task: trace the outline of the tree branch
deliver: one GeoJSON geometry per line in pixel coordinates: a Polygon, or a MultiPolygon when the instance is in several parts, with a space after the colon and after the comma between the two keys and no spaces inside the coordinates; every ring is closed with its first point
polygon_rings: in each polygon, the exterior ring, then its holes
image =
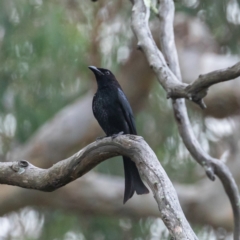
{"type": "Polygon", "coordinates": [[[57,163],[48,169],[41,169],[34,166],[24,160],[17,162],[0,162],[0,183],[18,186],[25,188],[34,189],[44,191],[53,191],[80,177],[101,162],[107,159],[107,158],[119,155],[124,155],[130,157],[136,164],[140,173],[144,178],[153,192],[156,201],[158,205],[161,217],[168,229],[170,233],[176,240],[181,239],[197,239],[186,219],[179,203],[176,192],[172,184],[153,151],[142,138],[142,137],[130,135],[123,135],[125,136],[120,136],[113,140],[111,137],[92,143],[71,157],[57,163]]]}
{"type": "MultiPolygon", "coordinates": [[[[145,54],[150,65],[153,69],[160,83],[166,91],[168,95],[177,92],[184,92],[188,85],[180,82],[181,78],[175,45],[174,40],[173,25],[174,9],[174,5],[173,1],[160,0],[159,18],[161,23],[160,27],[161,33],[160,37],[162,53],[160,51],[157,47],[148,26],[148,9],[143,0],[135,0],[132,10],[132,24],[133,30],[138,40],[138,46],[145,54]],[[169,68],[164,60],[163,53],[169,65],[169,68]]],[[[200,145],[194,135],[189,120],[185,104],[183,100],[173,99],[173,106],[174,113],[178,126],[179,132],[187,148],[196,161],[204,167],[207,175],[211,180],[215,179],[215,174],[219,177],[231,202],[234,215],[235,224],[234,233],[234,239],[239,240],[240,236],[240,219],[239,196],[238,188],[229,170],[225,165],[217,159],[213,158],[203,151],[200,145]]],[[[231,70],[217,72],[208,74],[204,84],[198,80],[192,89],[198,89],[198,94],[200,94],[199,89],[201,89],[201,94],[211,85],[217,83],[216,76],[222,75],[222,78],[218,82],[225,81],[224,79],[240,75],[239,67],[237,63],[231,70]]],[[[196,98],[191,95],[191,99],[203,107],[204,105],[202,98],[196,98]]],[[[178,96],[190,98],[189,97],[185,96],[178,96]]],[[[204,93],[201,97],[205,97],[204,93]]]]}
{"type": "MultiPolygon", "coordinates": [[[[239,193],[237,185],[231,173],[225,164],[217,159],[215,159],[203,151],[194,134],[190,124],[185,105],[178,100],[173,102],[174,114],[177,121],[180,134],[187,148],[196,161],[204,167],[209,178],[214,180],[214,173],[218,176],[222,183],[228,196],[232,206],[234,217],[234,239],[240,239],[240,218],[239,197],[239,193]]],[[[160,0],[159,15],[161,16],[160,21],[162,26],[162,33],[164,41],[162,41],[160,37],[160,43],[164,52],[163,54],[169,63],[170,68],[181,82],[180,68],[179,67],[174,38],[173,23],[175,10],[173,1],[165,0],[160,0]],[[173,26],[169,28],[169,22],[173,26]],[[165,21],[161,21],[161,19],[165,19],[165,21]],[[166,19],[168,20],[168,24],[166,23],[166,19]]],[[[206,107],[202,99],[206,94],[209,86],[217,83],[235,78],[240,75],[240,62],[232,67],[224,70],[215,71],[204,75],[200,75],[196,81],[187,87],[190,98],[197,103],[203,108],[206,107]]]]}
{"type": "Polygon", "coordinates": [[[169,90],[167,98],[175,98],[173,99],[182,98],[186,98],[200,105],[201,108],[206,108],[206,106],[203,101],[203,99],[207,94],[208,88],[213,85],[222,82],[232,80],[240,76],[240,62],[239,62],[234,65],[225,69],[217,70],[206,74],[200,75],[199,76],[194,82],[186,86],[179,88],[174,89],[174,91],[169,90]]]}
{"type": "MultiPolygon", "coordinates": [[[[148,10],[144,4],[140,7],[138,7],[138,12],[145,13],[144,16],[138,17],[143,19],[140,22],[134,21],[134,29],[138,29],[138,49],[143,49],[148,60],[149,64],[156,74],[159,82],[167,92],[167,98],[177,99],[180,98],[186,98],[196,103],[202,108],[206,108],[203,99],[207,94],[208,87],[220,82],[231,80],[240,76],[240,62],[229,68],[216,71],[204,75],[200,75],[199,78],[190,84],[183,83],[179,81],[180,77],[179,64],[176,64],[174,60],[177,56],[175,48],[171,48],[171,46],[175,45],[174,40],[174,36],[172,32],[173,26],[172,22],[174,14],[171,9],[174,9],[174,2],[168,1],[165,5],[164,1],[160,1],[160,5],[159,18],[161,22],[161,26],[160,39],[164,46],[171,50],[171,56],[165,61],[163,54],[159,50],[151,34],[147,34],[151,32],[143,27],[148,14],[148,10]],[[173,38],[172,38],[168,36],[173,35],[173,38]],[[165,37],[165,32],[168,35],[165,37]],[[144,44],[142,41],[144,37],[144,44]]],[[[162,52],[167,50],[161,47],[162,52]]]]}

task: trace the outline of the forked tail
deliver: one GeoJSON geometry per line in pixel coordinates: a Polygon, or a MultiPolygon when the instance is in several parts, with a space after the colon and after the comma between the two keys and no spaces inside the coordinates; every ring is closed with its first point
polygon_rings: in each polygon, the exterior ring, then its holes
{"type": "Polygon", "coordinates": [[[127,157],[123,157],[124,168],[125,178],[125,187],[124,198],[123,203],[127,203],[125,202],[132,197],[135,191],[138,195],[145,194],[149,193],[149,191],[142,181],[139,174],[138,170],[135,164],[131,159],[127,157]]]}

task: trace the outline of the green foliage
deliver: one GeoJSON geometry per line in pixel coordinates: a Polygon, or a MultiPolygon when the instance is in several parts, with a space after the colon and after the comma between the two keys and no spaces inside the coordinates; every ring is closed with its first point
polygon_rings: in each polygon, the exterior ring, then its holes
{"type": "MultiPolygon", "coordinates": [[[[38,238],[39,240],[52,239],[65,239],[72,234],[75,238],[72,239],[86,239],[97,240],[101,239],[106,240],[119,239],[117,240],[134,239],[147,239],[153,235],[158,234],[156,229],[151,229],[150,226],[154,224],[158,226],[159,222],[158,220],[156,223],[155,219],[150,218],[137,220],[138,219],[133,220],[126,218],[117,218],[110,216],[95,216],[94,221],[90,215],[82,216],[77,216],[74,214],[69,213],[67,214],[60,211],[48,212],[44,211],[44,223],[41,236],[38,238]]],[[[160,224],[160,228],[161,240],[168,239],[168,234],[165,230],[161,230],[164,225],[160,224]]]]}
{"type": "Polygon", "coordinates": [[[240,12],[239,14],[240,6],[240,0],[234,1],[220,0],[214,1],[204,0],[200,0],[186,1],[182,0],[180,1],[176,1],[176,11],[182,11],[190,15],[197,16],[207,24],[213,35],[218,42],[222,48],[222,53],[227,53],[230,51],[235,54],[238,54],[240,51],[239,38],[240,40],[240,26],[239,28],[240,20],[240,12]]]}
{"type": "Polygon", "coordinates": [[[41,5],[36,1],[21,0],[17,1],[10,1],[6,0],[0,2],[0,23],[1,28],[4,33],[4,38],[0,42],[1,46],[0,65],[0,109],[2,113],[13,113],[17,121],[17,137],[19,141],[24,141],[45,121],[65,105],[85,91],[87,84],[83,79],[86,75],[87,64],[86,59],[89,46],[89,42],[87,36],[78,30],[77,26],[67,19],[67,10],[60,4],[48,1],[41,5]]]}
{"type": "MultiPolygon", "coordinates": [[[[128,240],[132,239],[135,240],[154,239],[169,240],[170,238],[169,234],[163,225],[162,221],[159,218],[158,220],[151,218],[137,220],[125,218],[115,218],[111,216],[99,216],[94,218],[94,222],[90,216],[81,216],[76,218],[75,215],[67,214],[65,219],[61,217],[49,219],[51,222],[51,224],[46,223],[43,228],[44,232],[48,232],[48,234],[41,235],[40,239],[66,239],[66,237],[70,232],[74,235],[79,237],[73,238],[77,240],[82,239],[101,240],[110,240],[114,239],[121,240],[128,240]],[[69,232],[66,234],[65,235],[63,229],[65,229],[69,232]],[[73,224],[69,225],[69,220],[73,224]],[[67,230],[67,226],[69,227],[67,230]]],[[[57,213],[61,214],[60,212],[57,213]]]]}

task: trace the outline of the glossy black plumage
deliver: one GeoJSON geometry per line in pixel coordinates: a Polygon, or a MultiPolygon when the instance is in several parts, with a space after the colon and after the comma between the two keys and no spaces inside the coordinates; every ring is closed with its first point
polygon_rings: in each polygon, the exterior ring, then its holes
{"type": "MultiPolygon", "coordinates": [[[[95,117],[106,134],[107,136],[111,136],[120,132],[124,132],[124,134],[137,134],[135,123],[131,107],[121,87],[117,81],[115,77],[109,70],[101,68],[91,66],[89,67],[95,75],[97,82],[98,86],[98,90],[94,96],[92,105],[93,113],[95,117]]],[[[150,193],[146,187],[140,178],[139,173],[135,164],[131,159],[123,156],[125,178],[125,182],[124,203],[133,196],[135,190],[137,194],[141,194],[150,193]]]]}

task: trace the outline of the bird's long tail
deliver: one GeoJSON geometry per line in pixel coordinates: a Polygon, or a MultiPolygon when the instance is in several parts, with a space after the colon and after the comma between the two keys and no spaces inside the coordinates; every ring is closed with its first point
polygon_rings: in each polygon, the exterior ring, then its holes
{"type": "Polygon", "coordinates": [[[123,203],[127,203],[125,202],[132,197],[135,191],[138,195],[145,194],[149,193],[149,191],[142,181],[139,174],[138,170],[135,164],[131,159],[127,157],[123,157],[124,168],[125,178],[125,187],[124,198],[123,203]]]}

